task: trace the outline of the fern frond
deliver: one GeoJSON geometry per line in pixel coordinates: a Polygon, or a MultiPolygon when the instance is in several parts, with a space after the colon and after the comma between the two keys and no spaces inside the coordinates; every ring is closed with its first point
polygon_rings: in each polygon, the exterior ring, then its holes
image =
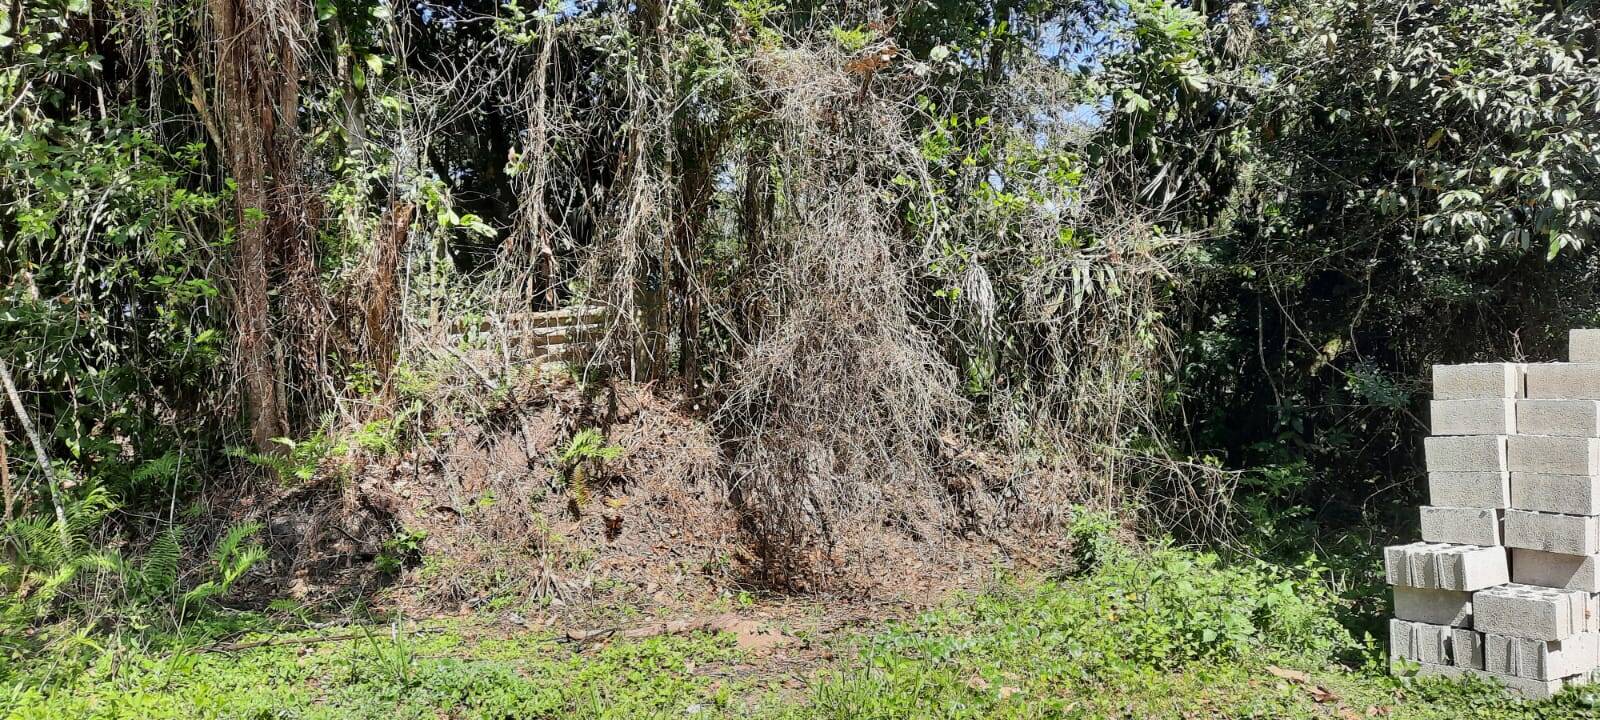
{"type": "Polygon", "coordinates": [[[69,559],[66,549],[62,547],[54,519],[43,516],[32,516],[17,519],[6,524],[3,533],[5,541],[15,549],[17,560],[26,567],[53,569],[66,563],[69,559]]]}
{"type": "Polygon", "coordinates": [[[215,580],[208,580],[183,594],[180,598],[179,604],[180,612],[186,612],[188,608],[199,605],[222,593],[223,589],[215,580]]]}
{"type": "Polygon", "coordinates": [[[220,567],[226,566],[229,562],[229,558],[234,555],[245,540],[251,538],[262,529],[262,524],[255,522],[250,522],[230,527],[218,541],[213,551],[212,556],[213,561],[220,567]]]}
{"type": "Polygon", "coordinates": [[[164,480],[173,476],[178,472],[179,462],[179,455],[171,450],[158,457],[141,463],[130,475],[130,479],[135,483],[141,485],[149,484],[157,480],[164,480]]]}
{"type": "Polygon", "coordinates": [[[174,524],[158,534],[146,551],[141,561],[137,576],[137,586],[140,593],[147,597],[155,597],[169,594],[176,585],[182,549],[182,526],[174,524]]]}
{"type": "Polygon", "coordinates": [[[61,590],[65,586],[77,576],[79,568],[76,563],[69,563],[61,566],[45,578],[37,590],[28,597],[28,601],[35,609],[36,616],[42,617],[49,612],[49,607],[61,590]]]}
{"type": "Polygon", "coordinates": [[[621,448],[614,445],[607,445],[604,436],[599,430],[592,428],[586,428],[575,433],[560,456],[560,461],[565,464],[589,459],[608,460],[614,459],[620,455],[621,448]]]}
{"type": "Polygon", "coordinates": [[[235,555],[230,564],[222,568],[222,578],[221,583],[224,593],[231,588],[232,584],[249,571],[254,565],[267,557],[265,550],[259,546],[254,545],[235,555]]]}
{"type": "Polygon", "coordinates": [[[86,492],[68,504],[66,508],[67,524],[66,535],[73,546],[66,549],[65,557],[69,558],[84,548],[90,547],[90,533],[102,526],[104,519],[119,507],[105,486],[93,486],[86,492]]]}
{"type": "Polygon", "coordinates": [[[127,577],[136,573],[121,553],[114,550],[102,550],[82,555],[75,559],[72,564],[79,570],[91,570],[121,578],[127,577]]]}

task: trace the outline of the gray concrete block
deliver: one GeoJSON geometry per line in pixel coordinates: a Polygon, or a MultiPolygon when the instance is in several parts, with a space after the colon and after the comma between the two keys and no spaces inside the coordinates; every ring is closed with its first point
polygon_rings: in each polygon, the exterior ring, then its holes
{"type": "Polygon", "coordinates": [[[1600,515],[1600,476],[1513,472],[1511,476],[1511,507],[1520,510],[1578,515],[1600,515]]]}
{"type": "Polygon", "coordinates": [[[1483,436],[1457,436],[1429,437],[1424,440],[1427,471],[1432,472],[1460,472],[1464,471],[1495,472],[1508,470],[1507,435],[1487,435],[1483,436]]]}
{"type": "Polygon", "coordinates": [[[1569,333],[1569,344],[1568,361],[1575,363],[1587,363],[1600,362],[1600,329],[1571,329],[1569,333]]]}
{"type": "Polygon", "coordinates": [[[1522,365],[1513,363],[1477,363],[1456,365],[1436,365],[1432,366],[1433,386],[1433,398],[1437,400],[1451,400],[1501,398],[1517,398],[1525,396],[1522,365]]]}
{"type": "Polygon", "coordinates": [[[1514,547],[1511,551],[1511,582],[1569,590],[1579,590],[1591,593],[1600,592],[1600,554],[1582,555],[1568,555],[1514,547]]]}
{"type": "Polygon", "coordinates": [[[1426,542],[1434,542],[1487,546],[1502,545],[1502,511],[1485,508],[1420,506],[1421,539],[1426,542]]]}
{"type": "Polygon", "coordinates": [[[1390,584],[1427,589],[1473,591],[1509,582],[1508,557],[1505,548],[1418,542],[1413,544],[1385,547],[1386,575],[1390,584]]]}
{"type": "Polygon", "coordinates": [[[1508,398],[1489,398],[1491,399],[1433,400],[1430,404],[1430,420],[1432,433],[1439,436],[1462,435],[1501,435],[1517,433],[1517,400],[1508,398]]]}
{"type": "Polygon", "coordinates": [[[1520,584],[1506,584],[1478,591],[1473,597],[1473,621],[1475,630],[1488,634],[1545,640],[1561,640],[1587,630],[1588,620],[1589,594],[1583,592],[1552,589],[1520,584]]]}
{"type": "Polygon", "coordinates": [[[1594,437],[1600,436],[1600,401],[1588,400],[1516,399],[1516,432],[1532,435],[1594,437]]]}
{"type": "Polygon", "coordinates": [[[1600,399],[1600,363],[1538,363],[1525,365],[1526,397],[1537,399],[1600,399]]]}
{"type": "Polygon", "coordinates": [[[1489,633],[1482,635],[1484,668],[1489,672],[1539,680],[1552,680],[1590,673],[1600,666],[1600,633],[1582,632],[1567,638],[1552,641],[1506,636],[1489,633]]]}
{"type": "Polygon", "coordinates": [[[1514,472],[1577,475],[1600,475],[1600,438],[1547,436],[1535,435],[1514,435],[1507,438],[1507,455],[1508,469],[1514,472]]]}
{"type": "Polygon", "coordinates": [[[1452,632],[1451,652],[1453,666],[1482,670],[1485,669],[1483,634],[1473,630],[1462,628],[1454,628],[1452,632]]]}
{"type": "MultiPolygon", "coordinates": [[[[1568,679],[1538,680],[1488,672],[1482,672],[1479,676],[1492,682],[1498,683],[1509,691],[1526,699],[1535,701],[1549,699],[1560,693],[1572,680],[1568,679]]],[[[1469,674],[1478,674],[1477,671],[1465,670],[1469,674]]]]}
{"type": "MultiPolygon", "coordinates": [[[[1451,679],[1459,679],[1473,677],[1498,684],[1509,691],[1529,700],[1544,700],[1560,693],[1571,680],[1564,679],[1543,681],[1489,672],[1467,667],[1431,664],[1414,664],[1416,668],[1415,675],[1419,677],[1439,677],[1451,679]]],[[[1398,673],[1400,667],[1391,660],[1392,672],[1398,673]]]]}
{"type": "Polygon", "coordinates": [[[1402,658],[1418,662],[1446,665],[1454,664],[1452,660],[1452,627],[1394,619],[1390,620],[1390,651],[1391,659],[1402,658]]]}
{"type": "Polygon", "coordinates": [[[1507,546],[1570,555],[1588,555],[1600,553],[1600,517],[1534,512],[1513,509],[1505,511],[1504,542],[1507,546]]]}
{"type": "Polygon", "coordinates": [[[1472,592],[1408,587],[1404,585],[1394,585],[1393,590],[1394,617],[1399,620],[1465,628],[1472,628],[1472,592]]]}
{"type": "Polygon", "coordinates": [[[1452,471],[1448,472],[1433,472],[1428,474],[1429,497],[1432,504],[1438,506],[1471,507],[1502,509],[1511,507],[1510,472],[1486,472],[1452,471]]]}

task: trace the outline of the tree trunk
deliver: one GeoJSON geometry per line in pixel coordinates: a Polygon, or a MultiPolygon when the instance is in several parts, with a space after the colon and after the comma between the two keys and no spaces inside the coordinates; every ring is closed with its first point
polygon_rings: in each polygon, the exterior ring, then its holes
{"type": "Polygon", "coordinates": [[[382,382],[386,384],[398,354],[399,341],[401,292],[399,270],[415,208],[414,204],[394,199],[379,230],[372,256],[372,269],[367,288],[367,299],[364,313],[366,326],[365,341],[367,355],[382,382]]]}
{"type": "Polygon", "coordinates": [[[9,460],[7,452],[7,439],[4,420],[0,418],[0,493],[3,493],[4,509],[4,522],[9,524],[13,519],[14,492],[11,484],[9,470],[9,460]]]}
{"type": "Polygon", "coordinates": [[[71,554],[72,549],[68,521],[61,489],[50,458],[37,428],[31,421],[5,362],[0,359],[0,382],[14,409],[23,432],[32,443],[40,469],[44,474],[56,517],[63,552],[71,554]]]}
{"type": "Polygon", "coordinates": [[[224,135],[222,153],[235,186],[236,235],[234,301],[239,340],[239,367],[253,444],[258,452],[272,452],[276,446],[272,440],[289,432],[288,404],[279,389],[284,383],[279,367],[301,369],[295,384],[315,391],[326,376],[324,357],[329,310],[317,279],[309,195],[298,183],[299,44],[309,41],[302,31],[306,5],[298,0],[210,0],[209,8],[216,41],[215,84],[224,135]],[[269,288],[275,268],[282,271],[280,296],[287,327],[275,329],[269,288]]]}
{"type": "Polygon", "coordinates": [[[678,203],[674,226],[674,239],[670,268],[674,300],[679,304],[679,372],[690,395],[698,395],[700,381],[699,340],[701,317],[700,297],[701,289],[698,270],[699,239],[706,217],[710,210],[712,165],[716,143],[692,139],[680,148],[678,158],[682,164],[678,169],[678,203]]]}
{"type": "Polygon", "coordinates": [[[274,438],[284,434],[271,337],[267,265],[270,223],[267,214],[265,157],[273,109],[265,94],[268,83],[262,77],[266,60],[263,19],[253,14],[250,0],[211,0],[210,9],[217,45],[215,82],[225,135],[223,153],[235,187],[235,243],[234,312],[238,328],[239,371],[243,381],[244,399],[254,447],[259,452],[272,452],[274,438]]]}

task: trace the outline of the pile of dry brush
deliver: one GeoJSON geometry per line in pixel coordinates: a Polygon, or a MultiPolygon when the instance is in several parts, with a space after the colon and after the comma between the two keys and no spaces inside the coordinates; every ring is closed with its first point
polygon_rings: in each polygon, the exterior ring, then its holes
{"type": "MultiPolygon", "coordinates": [[[[576,301],[609,307],[613,315],[590,367],[616,379],[666,379],[653,390],[704,421],[718,452],[714,469],[684,477],[701,508],[716,507],[736,529],[755,580],[796,590],[849,587],[913,556],[936,556],[976,542],[1029,554],[1058,546],[1072,506],[1120,504],[1151,490],[1181,488],[1163,508],[1203,522],[1226,496],[1226,477],[1128,450],[1129,438],[1155,436],[1155,406],[1168,351],[1160,319],[1183,238],[1161,237],[1146,220],[1101,196],[1095,182],[1060,188],[1048,178],[1016,177],[1044,196],[997,235],[982,211],[955,206],[922,145],[927,126],[915,98],[928,89],[916,67],[896,60],[889,44],[850,54],[827,42],[796,42],[752,53],[723,82],[750,109],[742,123],[715,138],[688,134],[674,118],[673,83],[631,86],[617,115],[578,117],[561,110],[547,83],[531,83],[521,102],[531,140],[519,235],[505,245],[513,260],[470,297],[509,310],[556,288],[576,301]],[[602,126],[626,128],[624,158],[612,187],[586,200],[598,225],[576,264],[556,263],[549,248],[577,239],[550,219],[549,188],[566,182],[562,152],[602,126]],[[997,389],[975,399],[962,388],[976,372],[988,373],[997,389]],[[908,221],[918,208],[947,207],[930,222],[908,221]],[[1093,241],[1075,245],[1059,241],[1067,228],[1093,241]],[[938,300],[931,289],[959,288],[938,300]]],[[[1019,83],[1010,101],[1021,107],[1053,99],[1060,87],[1019,83]]],[[[1068,132],[1020,123],[1001,141],[1055,132],[1048,142],[1070,145],[1068,132]]],[[[414,333],[409,356],[436,355],[441,336],[414,333]]],[[[665,71],[675,60],[645,54],[644,72],[665,71]]]]}

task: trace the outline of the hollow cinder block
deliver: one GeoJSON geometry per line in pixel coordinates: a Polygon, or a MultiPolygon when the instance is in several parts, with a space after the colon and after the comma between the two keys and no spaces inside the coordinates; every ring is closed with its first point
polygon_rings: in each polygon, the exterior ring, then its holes
{"type": "Polygon", "coordinates": [[[1538,680],[1554,680],[1592,672],[1600,665],[1600,633],[1581,632],[1560,640],[1541,640],[1486,633],[1482,636],[1484,669],[1490,672],[1538,680]]]}
{"type": "Polygon", "coordinates": [[[1444,472],[1429,472],[1428,477],[1429,496],[1432,505],[1441,506],[1504,509],[1511,506],[1511,485],[1509,472],[1448,471],[1444,472]]]}
{"type": "Polygon", "coordinates": [[[1570,363],[1545,363],[1529,364],[1525,366],[1525,381],[1526,397],[1537,399],[1600,399],[1600,362],[1574,362],[1570,363]]]}
{"type": "Polygon", "coordinates": [[[1581,680],[1572,678],[1547,680],[1538,680],[1484,671],[1480,673],[1469,670],[1464,671],[1470,674],[1476,674],[1488,680],[1499,684],[1508,690],[1529,700],[1546,700],[1560,693],[1570,683],[1587,683],[1586,679],[1581,680]]]}
{"type": "Polygon", "coordinates": [[[1461,472],[1465,471],[1496,472],[1508,470],[1507,435],[1485,435],[1481,436],[1449,436],[1425,438],[1424,443],[1427,471],[1432,472],[1461,472]]]}
{"type": "Polygon", "coordinates": [[[1422,506],[1420,512],[1422,541],[1485,546],[1502,545],[1502,511],[1486,508],[1422,506]]]}
{"type": "Polygon", "coordinates": [[[1452,654],[1452,664],[1458,667],[1470,668],[1480,670],[1485,669],[1483,634],[1474,630],[1463,628],[1454,628],[1452,632],[1451,650],[1452,654]]]}
{"type": "Polygon", "coordinates": [[[1543,640],[1560,640],[1588,630],[1589,595],[1585,592],[1552,589],[1521,584],[1506,584],[1478,591],[1473,598],[1473,628],[1482,633],[1543,640]]]}
{"type": "Polygon", "coordinates": [[[1462,435],[1503,435],[1517,432],[1517,400],[1508,398],[1491,398],[1489,399],[1437,400],[1430,401],[1430,420],[1432,433],[1439,436],[1462,435]]]}
{"type": "Polygon", "coordinates": [[[1586,475],[1565,475],[1541,473],[1513,472],[1511,476],[1511,507],[1520,510],[1577,515],[1600,515],[1600,476],[1586,475]]]}
{"type": "Polygon", "coordinates": [[[1600,401],[1586,400],[1519,399],[1515,401],[1516,432],[1533,435],[1600,437],[1600,401]]]}
{"type": "Polygon", "coordinates": [[[1394,619],[1390,620],[1390,650],[1391,658],[1401,658],[1418,662],[1443,665],[1452,665],[1453,627],[1394,619]]]}
{"type": "Polygon", "coordinates": [[[1588,555],[1600,553],[1600,517],[1535,512],[1512,509],[1505,512],[1504,541],[1507,546],[1570,555],[1588,555]]]}
{"type": "Polygon", "coordinates": [[[1600,329],[1571,329],[1569,333],[1569,344],[1568,361],[1575,363],[1591,363],[1600,362],[1600,329]]]}
{"type": "Polygon", "coordinates": [[[1397,584],[1393,589],[1394,618],[1406,621],[1465,628],[1472,627],[1472,592],[1462,591],[1416,588],[1397,584]]]}
{"type": "Polygon", "coordinates": [[[1582,555],[1568,555],[1514,547],[1511,551],[1511,580],[1516,583],[1570,590],[1578,590],[1591,593],[1600,592],[1600,554],[1582,555]]]}
{"type": "Polygon", "coordinates": [[[1575,475],[1600,475],[1600,438],[1529,435],[1514,435],[1507,438],[1507,459],[1509,471],[1516,472],[1575,475]]]}
{"type": "Polygon", "coordinates": [[[1508,557],[1505,548],[1420,542],[1404,545],[1385,547],[1386,576],[1389,584],[1418,588],[1469,591],[1477,590],[1509,582],[1508,557]]]}
{"type": "Polygon", "coordinates": [[[1569,682],[1587,682],[1586,678],[1563,679],[1543,681],[1489,672],[1468,667],[1423,663],[1416,666],[1417,677],[1442,677],[1456,679],[1467,677],[1474,677],[1498,684],[1510,691],[1529,700],[1542,700],[1547,699],[1561,692],[1569,682]]]}
{"type": "Polygon", "coordinates": [[[1437,400],[1453,400],[1499,398],[1518,398],[1524,396],[1524,385],[1522,365],[1514,363],[1476,363],[1470,364],[1432,366],[1433,388],[1433,398],[1437,400]]]}

